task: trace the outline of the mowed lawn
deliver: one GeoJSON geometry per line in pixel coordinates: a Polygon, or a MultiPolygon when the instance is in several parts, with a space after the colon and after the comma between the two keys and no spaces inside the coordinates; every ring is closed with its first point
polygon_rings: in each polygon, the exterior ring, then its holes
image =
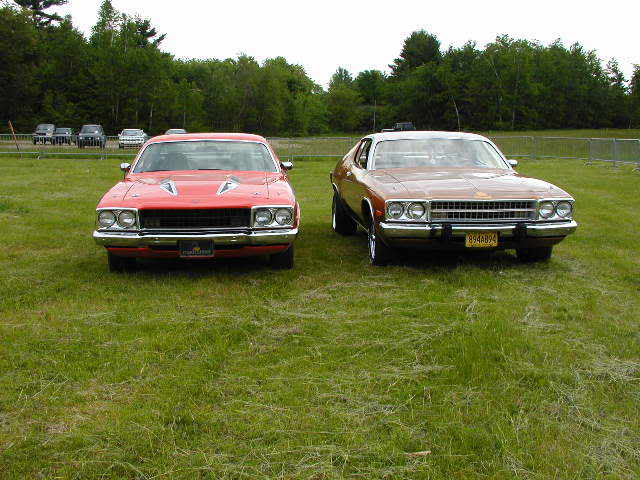
{"type": "Polygon", "coordinates": [[[640,173],[605,165],[585,166],[577,160],[523,162],[519,171],[555,182],[576,196],[579,232],[557,247],[549,264],[519,264],[511,251],[489,255],[407,257],[387,268],[369,267],[364,236],[343,238],[330,231],[330,161],[299,161],[291,174],[302,206],[303,227],[296,245],[296,265],[293,271],[273,271],[261,260],[196,263],[152,262],[131,274],[108,273],[105,252],[91,241],[95,206],[102,193],[119,178],[118,160],[1,159],[0,209],[0,479],[335,479],[339,478],[394,479],[632,479],[640,477],[640,277],[639,239],[640,173]]]}

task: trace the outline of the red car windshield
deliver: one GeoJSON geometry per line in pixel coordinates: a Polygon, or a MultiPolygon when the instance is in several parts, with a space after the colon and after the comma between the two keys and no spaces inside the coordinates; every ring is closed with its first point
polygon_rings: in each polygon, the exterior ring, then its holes
{"type": "Polygon", "coordinates": [[[134,173],[160,171],[207,170],[227,170],[273,172],[277,171],[275,162],[268,149],[264,144],[255,142],[225,141],[215,140],[199,140],[195,141],[161,142],[148,145],[141,155],[134,169],[134,173]]]}

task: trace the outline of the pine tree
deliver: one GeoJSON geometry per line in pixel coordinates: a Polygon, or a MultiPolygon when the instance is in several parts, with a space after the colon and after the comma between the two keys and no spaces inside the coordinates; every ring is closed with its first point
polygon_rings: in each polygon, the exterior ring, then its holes
{"type": "Polygon", "coordinates": [[[46,13],[45,10],[55,6],[61,6],[67,4],[69,0],[14,0],[18,5],[30,11],[34,23],[38,28],[42,28],[48,26],[54,21],[62,21],[62,17],[54,13],[46,13]]]}

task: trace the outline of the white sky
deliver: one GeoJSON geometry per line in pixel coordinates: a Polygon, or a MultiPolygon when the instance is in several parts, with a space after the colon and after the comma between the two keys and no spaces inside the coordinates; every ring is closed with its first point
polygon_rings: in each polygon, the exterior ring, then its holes
{"type": "MultiPolygon", "coordinates": [[[[567,46],[577,41],[589,50],[596,49],[601,59],[617,58],[628,80],[634,64],[640,64],[639,32],[640,4],[637,0],[620,0],[607,4],[590,0],[540,0],[536,2],[516,0],[452,1],[407,0],[367,1],[354,0],[317,2],[281,0],[239,0],[232,2],[209,0],[111,0],[118,10],[150,18],[157,31],[168,34],[162,48],[180,58],[229,58],[242,52],[254,57],[260,62],[269,57],[283,56],[291,63],[300,64],[315,81],[325,86],[338,66],[344,66],[353,74],[366,69],[388,70],[387,65],[398,56],[404,40],[411,32],[422,28],[437,35],[444,49],[451,45],[460,46],[468,40],[475,40],[480,48],[500,34],[540,41],[545,45],[560,37],[567,46]]],[[[71,13],[75,25],[87,34],[94,23],[100,0],[70,0],[69,5],[58,9],[61,14],[71,13]]]]}

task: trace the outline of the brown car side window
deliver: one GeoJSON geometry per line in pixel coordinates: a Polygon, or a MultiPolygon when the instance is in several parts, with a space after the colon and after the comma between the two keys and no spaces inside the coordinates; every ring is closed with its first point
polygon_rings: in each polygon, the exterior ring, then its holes
{"type": "Polygon", "coordinates": [[[361,168],[366,169],[368,156],[372,143],[371,139],[363,139],[360,147],[356,155],[355,163],[361,168]]]}

